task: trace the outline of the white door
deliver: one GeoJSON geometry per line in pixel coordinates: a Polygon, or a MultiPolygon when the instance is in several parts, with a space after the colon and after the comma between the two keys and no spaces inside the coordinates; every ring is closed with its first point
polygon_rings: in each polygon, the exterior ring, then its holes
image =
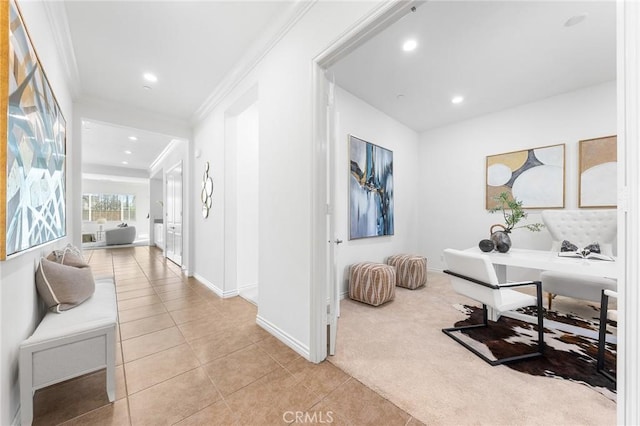
{"type": "Polygon", "coordinates": [[[182,164],[180,163],[167,172],[166,179],[166,236],[165,245],[167,258],[181,266],[182,256],[182,164]]]}

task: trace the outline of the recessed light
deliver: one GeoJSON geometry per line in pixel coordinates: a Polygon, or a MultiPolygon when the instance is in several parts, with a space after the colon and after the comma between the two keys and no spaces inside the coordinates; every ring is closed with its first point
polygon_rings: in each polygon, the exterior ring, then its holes
{"type": "Polygon", "coordinates": [[[135,136],[129,136],[128,139],[132,141],[136,141],[139,139],[135,136]]]}
{"type": "Polygon", "coordinates": [[[156,83],[158,80],[157,76],[151,73],[144,73],[143,76],[144,80],[151,83],[156,83]]]}
{"type": "Polygon", "coordinates": [[[127,161],[123,161],[121,162],[123,165],[127,165],[129,163],[127,161]]]}
{"type": "Polygon", "coordinates": [[[564,24],[565,27],[571,27],[581,23],[587,18],[588,14],[587,12],[576,15],[575,15],[568,19],[564,24]]]}
{"type": "Polygon", "coordinates": [[[397,94],[396,97],[398,100],[402,100],[405,96],[404,94],[397,94]]]}
{"type": "Polygon", "coordinates": [[[145,85],[144,84],[143,89],[147,90],[151,90],[153,88],[149,87],[151,86],[145,85]]]}
{"type": "Polygon", "coordinates": [[[410,40],[405,41],[402,47],[403,50],[407,52],[415,50],[417,46],[417,41],[413,39],[408,39],[410,40]]]}
{"type": "Polygon", "coordinates": [[[132,154],[132,151],[128,150],[127,150],[124,151],[125,154],[130,154],[128,155],[132,154]]]}
{"type": "Polygon", "coordinates": [[[464,97],[462,96],[454,96],[451,100],[452,103],[455,104],[459,104],[463,102],[464,101],[464,97]]]}

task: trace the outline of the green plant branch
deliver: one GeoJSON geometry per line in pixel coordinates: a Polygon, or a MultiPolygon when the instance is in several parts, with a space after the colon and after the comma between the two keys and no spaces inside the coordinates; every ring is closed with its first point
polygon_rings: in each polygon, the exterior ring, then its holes
{"type": "Polygon", "coordinates": [[[516,226],[521,220],[526,219],[528,214],[523,210],[522,205],[523,202],[511,197],[508,192],[503,192],[493,198],[497,204],[496,206],[489,210],[491,214],[501,210],[506,225],[504,231],[508,233],[515,229],[525,228],[533,232],[537,232],[544,228],[544,225],[540,223],[536,223],[524,225],[516,226]]]}

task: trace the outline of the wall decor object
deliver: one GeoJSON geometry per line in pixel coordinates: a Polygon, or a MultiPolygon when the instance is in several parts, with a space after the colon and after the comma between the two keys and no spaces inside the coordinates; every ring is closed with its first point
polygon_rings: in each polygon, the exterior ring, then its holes
{"type": "Polygon", "coordinates": [[[4,176],[0,191],[0,259],[4,260],[8,256],[62,237],[66,236],[65,192],[66,122],[34,48],[16,3],[12,0],[8,2],[0,2],[0,111],[0,153],[1,172],[4,176]]]}
{"type": "Polygon", "coordinates": [[[522,201],[522,208],[563,208],[565,196],[565,144],[547,146],[488,156],[486,158],[486,208],[490,209],[496,207],[496,202],[494,198],[503,192],[507,192],[510,196],[522,201]]]}
{"type": "Polygon", "coordinates": [[[579,207],[617,207],[617,135],[579,141],[579,207]]]}
{"type": "Polygon", "coordinates": [[[212,205],[213,181],[212,177],[209,176],[210,167],[210,163],[207,161],[205,164],[205,171],[203,175],[201,186],[202,186],[201,191],[202,213],[203,218],[207,218],[212,205]]]}
{"type": "Polygon", "coordinates": [[[350,148],[350,189],[349,193],[350,203],[350,239],[354,239],[390,235],[394,234],[393,170],[393,152],[386,149],[353,136],[349,134],[350,148]]]}

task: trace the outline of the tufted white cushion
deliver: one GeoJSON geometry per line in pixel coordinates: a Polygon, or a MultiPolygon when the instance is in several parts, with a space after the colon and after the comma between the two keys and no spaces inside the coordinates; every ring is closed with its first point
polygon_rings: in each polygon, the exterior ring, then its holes
{"type": "Polygon", "coordinates": [[[589,244],[596,242],[600,244],[602,253],[606,255],[613,255],[613,248],[612,244],[616,237],[617,229],[617,214],[616,210],[609,209],[607,210],[546,210],[542,212],[542,219],[553,240],[551,251],[560,251],[560,245],[563,240],[567,240],[581,248],[589,244]]]}
{"type": "MultiPolygon", "coordinates": [[[[542,219],[553,240],[551,250],[560,251],[561,242],[566,239],[581,248],[594,242],[599,242],[602,254],[613,255],[613,245],[617,232],[617,210],[607,209],[609,210],[546,210],[542,212],[542,219]]],[[[545,271],[540,274],[543,290],[548,293],[561,295],[599,302],[602,289],[617,290],[617,280],[604,277],[600,278],[581,275],[549,271],[545,271]]],[[[551,308],[551,299],[549,299],[549,308],[551,308]]]]}

